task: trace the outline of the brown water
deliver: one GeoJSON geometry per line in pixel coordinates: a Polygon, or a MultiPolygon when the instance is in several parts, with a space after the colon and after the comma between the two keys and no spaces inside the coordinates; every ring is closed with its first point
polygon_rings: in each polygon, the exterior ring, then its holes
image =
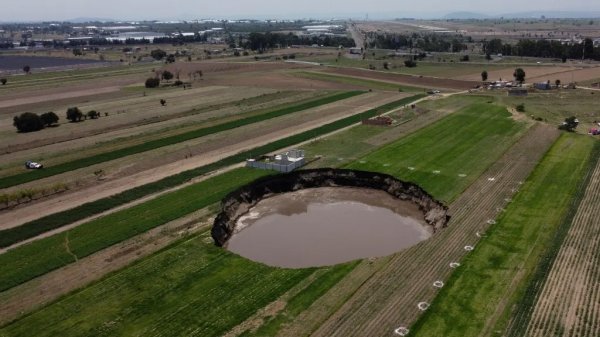
{"type": "Polygon", "coordinates": [[[398,200],[385,192],[376,190],[338,187],[310,189],[277,195],[263,200],[237,221],[235,233],[226,245],[229,250],[247,258],[273,266],[296,268],[331,265],[363,258],[386,256],[411,246],[430,237],[431,231],[423,219],[423,214],[413,202],[398,200]]]}

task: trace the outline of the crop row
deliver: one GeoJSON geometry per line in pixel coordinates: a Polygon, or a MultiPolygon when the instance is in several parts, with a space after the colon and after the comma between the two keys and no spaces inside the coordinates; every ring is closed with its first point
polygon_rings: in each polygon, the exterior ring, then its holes
{"type": "Polygon", "coordinates": [[[433,335],[456,336],[479,336],[493,330],[503,330],[507,322],[507,314],[522,295],[547,246],[553,239],[553,234],[568,211],[571,197],[579,185],[591,158],[590,154],[593,148],[593,140],[585,137],[564,134],[555,144],[525,183],[519,193],[491,227],[474,250],[462,261],[464,265],[454,272],[429,309],[412,328],[411,336],[429,336],[433,335]]]}
{"type": "MultiPolygon", "coordinates": [[[[54,235],[8,251],[0,256],[0,263],[3,267],[3,272],[0,276],[0,292],[73,262],[73,257],[64,249],[67,236],[70,244],[70,250],[79,258],[86,256],[188,213],[204,205],[189,195],[189,189],[198,189],[199,196],[209,204],[218,201],[230,187],[239,186],[265,173],[243,170],[225,174],[165,195],[153,200],[87,223],[65,233],[54,235]],[[185,204],[186,200],[193,203],[180,209],[167,208],[168,203],[160,201],[171,200],[185,204]],[[150,212],[156,208],[157,212],[150,212]]],[[[195,177],[244,160],[253,153],[269,153],[351,125],[365,118],[369,118],[406,104],[416,98],[409,97],[312,129],[226,158],[212,164],[171,176],[157,182],[149,184],[60,213],[47,217],[53,220],[57,228],[158,191],[179,185],[195,177]]],[[[31,232],[23,232],[19,239],[24,240],[31,232]]]]}
{"type": "Polygon", "coordinates": [[[358,95],[363,93],[358,91],[345,92],[272,111],[260,115],[250,116],[245,118],[195,130],[172,136],[154,140],[108,152],[102,153],[87,157],[55,165],[44,169],[31,172],[26,172],[0,178],[0,188],[6,188],[48,177],[105,162],[148,151],[221,132],[300,111],[331,103],[358,95]]]}

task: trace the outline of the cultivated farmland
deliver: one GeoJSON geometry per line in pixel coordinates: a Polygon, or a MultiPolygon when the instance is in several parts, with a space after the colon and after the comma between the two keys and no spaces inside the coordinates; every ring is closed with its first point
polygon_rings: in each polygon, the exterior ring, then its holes
{"type": "MultiPolygon", "coordinates": [[[[361,59],[340,48],[314,48],[275,50],[236,58],[214,50],[194,58],[182,57],[172,64],[154,61],[66,71],[48,71],[10,77],[7,85],[0,86],[0,207],[0,336],[225,336],[229,337],[280,336],[593,336],[598,335],[598,232],[599,139],[585,133],[600,120],[593,90],[530,91],[527,97],[506,96],[506,91],[470,90],[480,84],[482,66],[493,76],[504,76],[519,63],[485,61],[479,55],[470,63],[458,63],[456,55],[436,55],[449,60],[420,62],[417,68],[403,67],[388,51],[376,50],[361,59]],[[307,168],[344,168],[383,173],[415,184],[448,206],[449,221],[444,228],[427,228],[430,238],[392,255],[367,258],[331,266],[293,269],[268,266],[247,259],[215,245],[210,230],[221,201],[230,191],[277,172],[242,168],[244,160],[281,152],[295,147],[306,151],[307,168]],[[30,133],[16,133],[12,117],[23,112],[43,113],[54,110],[61,118],[57,126],[30,133]],[[64,119],[67,107],[100,111],[101,117],[71,124],[64,119]],[[186,87],[164,80],[159,88],[144,88],[144,81],[167,70],[177,74],[186,87]],[[581,120],[576,132],[561,132],[556,127],[569,115],[581,120]],[[44,170],[25,170],[23,161],[42,161],[44,170]],[[366,120],[386,114],[392,122],[376,126],[366,120]]],[[[573,64],[545,66],[527,63],[528,80],[566,74],[576,68],[573,64]]],[[[202,52],[191,45],[163,47],[171,51],[202,52]]],[[[111,60],[125,53],[113,49],[111,60]]]]}

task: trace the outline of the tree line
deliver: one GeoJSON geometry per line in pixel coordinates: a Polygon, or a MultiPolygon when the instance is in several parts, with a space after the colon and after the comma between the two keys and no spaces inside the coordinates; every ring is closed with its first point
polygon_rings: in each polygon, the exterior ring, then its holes
{"type": "MultiPolygon", "coordinates": [[[[41,130],[46,127],[50,127],[57,124],[60,117],[53,112],[47,112],[40,115],[29,112],[25,112],[13,118],[13,125],[17,128],[18,132],[32,132],[41,130]]],[[[100,117],[100,113],[94,110],[88,111],[85,115],[78,107],[72,107],[67,109],[66,114],[66,119],[74,123],[82,121],[84,119],[96,119],[100,117]]],[[[108,117],[108,112],[104,114],[108,117]]]]}
{"type": "Polygon", "coordinates": [[[564,44],[559,41],[543,40],[538,40],[524,39],[519,41],[515,44],[505,43],[500,39],[495,39],[483,42],[483,50],[487,55],[494,54],[502,54],[508,56],[541,57],[546,58],[561,58],[563,62],[567,59],[590,59],[600,61],[600,46],[595,47],[592,39],[587,38],[580,44],[564,44]]]}
{"type": "Polygon", "coordinates": [[[467,49],[467,42],[471,41],[470,37],[455,36],[434,34],[420,34],[414,33],[410,35],[387,33],[369,32],[367,35],[367,48],[387,49],[416,48],[431,52],[460,52],[467,49]]]}
{"type": "Polygon", "coordinates": [[[258,51],[263,51],[269,49],[280,47],[287,47],[295,45],[315,45],[331,47],[337,47],[341,46],[346,47],[354,47],[354,40],[345,36],[332,36],[328,35],[314,36],[301,36],[291,33],[286,34],[278,33],[258,33],[254,32],[249,34],[245,42],[243,42],[243,46],[247,49],[258,51]]]}

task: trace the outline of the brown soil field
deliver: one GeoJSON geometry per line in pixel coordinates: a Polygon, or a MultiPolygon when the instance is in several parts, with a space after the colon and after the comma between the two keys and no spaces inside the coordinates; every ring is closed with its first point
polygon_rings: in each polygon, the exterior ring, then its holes
{"type": "Polygon", "coordinates": [[[32,188],[46,184],[50,185],[58,182],[76,179],[87,179],[91,187],[59,195],[47,200],[17,208],[11,211],[0,212],[0,228],[10,228],[52,213],[71,208],[72,206],[92,201],[181,172],[213,162],[236,153],[280,139],[350,115],[356,114],[401,98],[406,95],[394,93],[374,93],[365,94],[342,101],[267,121],[257,123],[225,132],[135,155],[25,184],[14,188],[32,188]],[[101,169],[106,173],[105,180],[98,181],[93,172],[101,169]]]}
{"type": "Polygon", "coordinates": [[[97,111],[103,116],[95,120],[88,120],[78,123],[71,123],[66,120],[65,112],[69,106],[56,107],[54,109],[61,119],[58,127],[47,128],[38,132],[24,133],[17,133],[12,123],[12,117],[8,116],[0,119],[0,139],[3,143],[3,147],[12,147],[33,142],[42,142],[47,144],[47,140],[75,139],[117,126],[121,127],[133,124],[140,124],[153,119],[181,113],[224,102],[253,97],[274,91],[257,88],[238,88],[216,87],[196,87],[189,90],[171,90],[152,93],[146,96],[139,94],[135,97],[89,103],[79,106],[83,113],[92,110],[97,111]],[[162,106],[159,102],[160,98],[167,100],[167,106],[162,106]],[[106,118],[103,113],[110,113],[106,118]]]}
{"type": "Polygon", "coordinates": [[[432,77],[407,75],[367,70],[355,68],[334,68],[328,67],[323,72],[344,75],[392,82],[394,83],[425,88],[441,88],[457,90],[466,90],[471,89],[481,83],[476,81],[461,80],[436,78],[432,77]]]}
{"type": "Polygon", "coordinates": [[[265,88],[270,88],[284,90],[355,90],[364,88],[348,84],[336,83],[297,77],[288,72],[280,71],[275,72],[263,73],[252,73],[229,75],[224,75],[216,77],[207,77],[204,82],[209,85],[242,86],[251,86],[265,88]]]}
{"type": "Polygon", "coordinates": [[[188,79],[188,74],[197,71],[202,71],[204,77],[209,74],[228,72],[244,73],[245,72],[268,72],[276,70],[306,68],[306,65],[292,63],[278,62],[216,62],[207,61],[203,62],[189,62],[177,63],[168,65],[163,68],[175,74],[179,72],[182,79],[188,79]]]}
{"type": "Polygon", "coordinates": [[[53,163],[58,163],[137,144],[152,140],[179,134],[196,129],[201,126],[208,126],[239,118],[241,114],[260,112],[271,107],[320,96],[322,94],[314,91],[305,91],[303,92],[284,92],[258,96],[249,100],[245,100],[243,104],[238,101],[226,102],[214,105],[209,105],[201,109],[179,113],[162,115],[153,119],[136,120],[126,123],[93,130],[87,133],[73,133],[58,137],[39,140],[10,147],[2,148],[0,171],[0,175],[5,175],[22,171],[22,162],[32,158],[48,159],[53,163]],[[73,138],[77,136],[81,138],[73,138]]]}
{"type": "Polygon", "coordinates": [[[452,217],[448,227],[430,239],[416,246],[387,258],[372,260],[370,265],[364,263],[352,272],[347,277],[314,303],[279,335],[284,336],[295,336],[303,334],[314,336],[393,336],[394,329],[401,326],[410,326],[421,314],[416,304],[423,301],[431,302],[439,290],[431,285],[437,280],[446,280],[451,273],[450,262],[459,261],[465,255],[464,246],[476,244],[478,239],[475,233],[485,231],[488,226],[487,220],[494,219],[510,198],[519,189],[519,182],[524,181],[537,162],[558,136],[558,131],[553,128],[538,124],[531,129],[458,198],[450,207],[452,217]],[[490,177],[495,177],[494,181],[487,180],[490,177]]]}
{"type": "MultiPolygon", "coordinates": [[[[556,75],[564,72],[568,72],[578,69],[574,67],[564,66],[522,66],[526,74],[526,82],[534,82],[536,78],[544,78],[543,81],[549,80],[553,83],[556,78],[556,75]]],[[[514,66],[508,66],[504,69],[496,70],[488,70],[488,81],[503,80],[513,80],[513,74],[515,69],[520,66],[516,65],[514,66]]],[[[481,72],[457,77],[458,79],[474,81],[481,81],[481,72]]],[[[486,66],[482,66],[483,69],[486,66]]],[[[568,81],[564,83],[570,82],[568,81]]]]}
{"type": "Polygon", "coordinates": [[[587,68],[583,68],[554,74],[549,78],[544,76],[540,76],[534,77],[528,76],[527,81],[530,82],[543,82],[549,80],[553,83],[557,79],[561,80],[562,83],[565,84],[575,81],[576,82],[592,80],[600,78],[600,67],[591,67],[587,68]]]}
{"type": "Polygon", "coordinates": [[[600,257],[598,253],[600,248],[600,219],[597,212],[600,195],[600,162],[598,162],[570,228],[535,305],[525,336],[549,336],[560,330],[567,336],[600,336],[600,257]]]}

